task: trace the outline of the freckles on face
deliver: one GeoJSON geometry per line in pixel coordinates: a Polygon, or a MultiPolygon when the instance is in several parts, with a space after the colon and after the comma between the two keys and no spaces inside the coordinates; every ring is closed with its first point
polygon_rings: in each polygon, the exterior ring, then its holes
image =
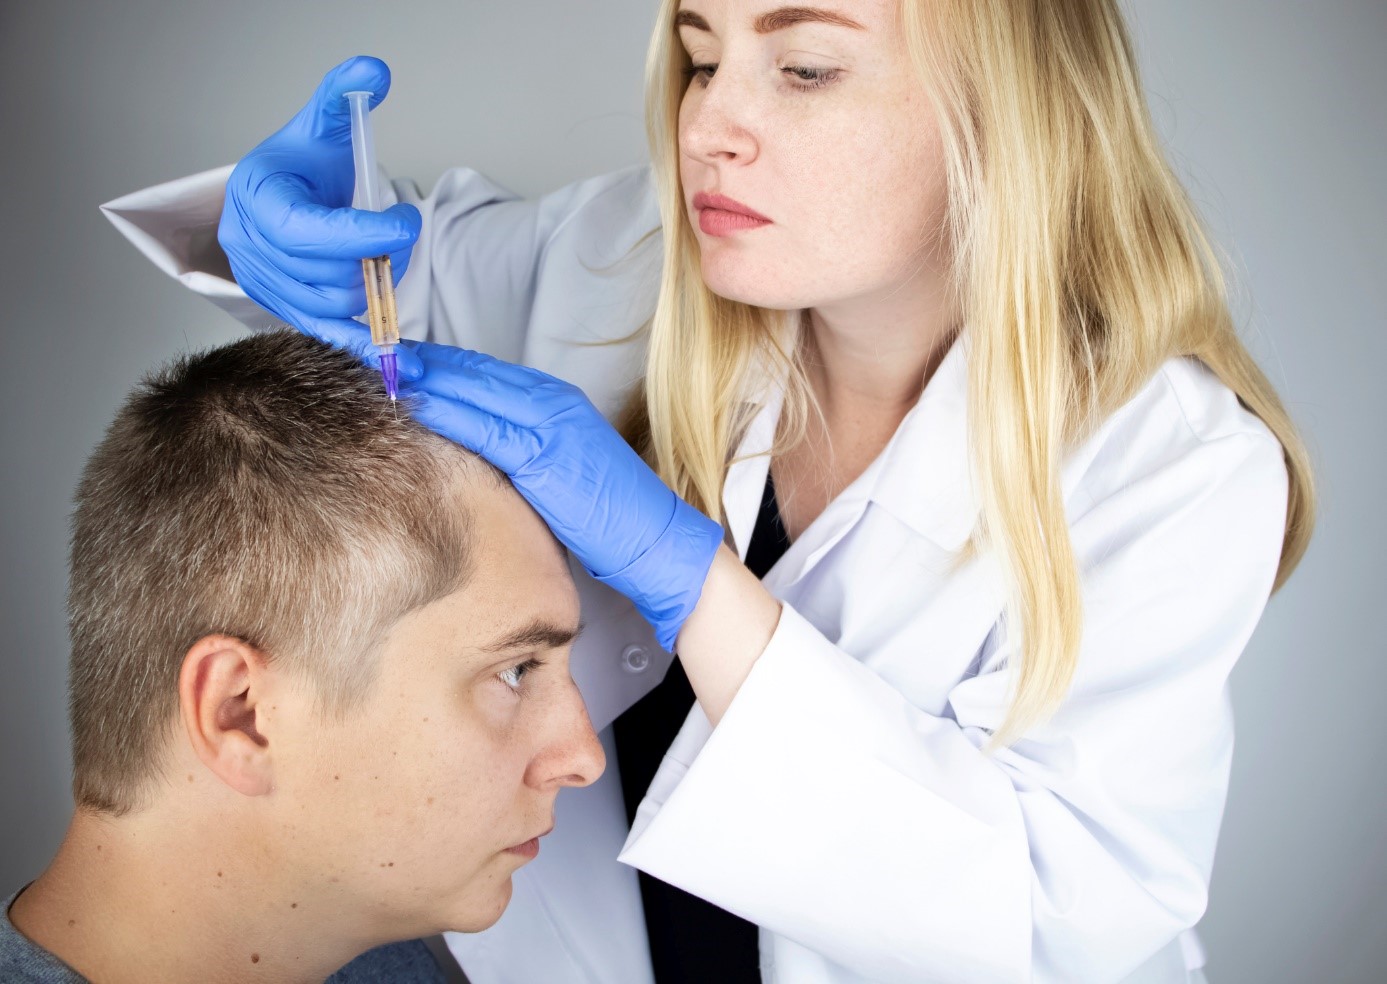
{"type": "Polygon", "coordinates": [[[327,894],[346,918],[359,913],[370,919],[371,931],[406,938],[444,930],[480,931],[498,919],[511,897],[511,876],[528,859],[505,850],[546,830],[552,819],[552,802],[524,785],[531,752],[516,697],[502,681],[446,672],[417,648],[392,672],[385,666],[366,704],[341,719],[321,722],[306,742],[279,813],[280,848],[303,882],[327,894]]]}
{"type": "Polygon", "coordinates": [[[386,671],[382,673],[365,705],[336,720],[320,721],[285,785],[293,807],[281,811],[284,850],[309,880],[327,881],[346,913],[359,906],[374,911],[381,927],[414,936],[433,928],[478,929],[495,920],[510,895],[509,877],[520,864],[503,853],[511,843],[532,835],[546,812],[522,794],[526,758],[506,722],[504,685],[477,688],[432,672],[415,682],[386,671]]]}
{"type": "Polygon", "coordinates": [[[913,277],[939,273],[931,268],[946,197],[942,147],[932,106],[908,57],[896,3],[872,2],[844,7],[862,28],[802,23],[763,35],[751,27],[766,3],[684,0],[683,9],[698,11],[712,30],[680,27],[680,37],[695,65],[717,65],[691,78],[680,111],[680,170],[685,200],[698,242],[704,281],[718,295],[781,310],[810,307],[896,287],[913,277]],[[693,198],[699,191],[723,194],[771,219],[772,224],[720,236],[701,230],[693,198]],[[816,76],[818,85],[802,86],[796,81],[804,71],[816,76]]]}
{"type": "Polygon", "coordinates": [[[536,515],[514,491],[476,491],[472,501],[478,561],[465,587],[399,620],[384,643],[378,676],[364,705],[338,722],[326,722],[308,743],[299,796],[313,829],[302,867],[307,871],[330,870],[346,910],[357,904],[375,913],[376,924],[405,938],[444,930],[479,931],[496,921],[511,895],[510,877],[530,856],[509,850],[545,832],[552,823],[556,785],[533,781],[556,739],[570,733],[574,706],[550,707],[544,695],[569,687],[566,644],[578,626],[578,599],[563,553],[536,515]],[[544,665],[528,675],[517,667],[541,656],[544,665]]]}

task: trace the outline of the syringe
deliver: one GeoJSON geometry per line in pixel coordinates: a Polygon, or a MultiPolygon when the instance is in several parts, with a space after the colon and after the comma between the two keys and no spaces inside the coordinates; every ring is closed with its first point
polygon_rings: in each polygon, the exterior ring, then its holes
{"type": "MultiPolygon", "coordinates": [[[[391,262],[388,255],[362,259],[367,305],[367,314],[373,342],[380,352],[380,367],[386,391],[393,402],[397,399],[398,383],[396,347],[400,341],[391,262]]],[[[354,208],[381,212],[375,147],[369,114],[369,102],[373,93],[368,91],[354,91],[344,94],[350,105],[352,142],[356,177],[354,208]]]]}

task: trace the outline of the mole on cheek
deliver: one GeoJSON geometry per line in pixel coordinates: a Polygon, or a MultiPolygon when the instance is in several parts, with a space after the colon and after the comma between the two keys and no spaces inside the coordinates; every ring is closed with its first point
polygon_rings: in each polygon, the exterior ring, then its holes
{"type": "Polygon", "coordinates": [[[260,959],[259,953],[252,953],[250,959],[252,963],[258,963],[260,959]]]}

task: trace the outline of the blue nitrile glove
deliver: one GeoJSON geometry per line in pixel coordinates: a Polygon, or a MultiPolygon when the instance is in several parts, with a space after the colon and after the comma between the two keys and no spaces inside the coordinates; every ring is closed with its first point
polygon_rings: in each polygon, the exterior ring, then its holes
{"type": "Polygon", "coordinates": [[[560,540],[594,577],[627,595],[655,629],[660,645],[672,652],[679,630],[696,605],[722,535],[721,527],[677,496],[639,457],[577,387],[543,373],[468,350],[427,343],[410,344],[425,369],[418,381],[404,389],[415,400],[415,417],[440,434],[476,452],[504,472],[560,540]]]}
{"type": "MultiPolygon", "coordinates": [[[[371,91],[373,109],[386,96],[390,83],[390,69],[379,59],[359,55],[330,70],[305,107],[281,129],[264,141],[237,164],[229,178],[217,236],[237,282],[254,301],[306,334],[347,349],[372,364],[379,364],[367,328],[350,319],[366,309],[361,259],[390,253],[395,280],[403,276],[421,229],[421,216],[414,206],[402,203],[379,213],[350,208],[355,182],[349,105],[344,93],[356,90],[371,91]]],[[[410,354],[401,348],[398,359],[401,376],[410,378],[422,371],[410,354]]]]}

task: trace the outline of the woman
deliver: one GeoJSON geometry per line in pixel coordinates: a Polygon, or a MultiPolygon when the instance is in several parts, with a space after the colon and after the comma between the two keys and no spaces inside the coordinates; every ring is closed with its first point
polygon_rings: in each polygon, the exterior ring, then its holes
{"type": "MultiPolygon", "coordinates": [[[[359,324],[361,256],[394,253],[405,325],[434,339],[400,360],[422,419],[503,467],[588,572],[632,600],[679,662],[615,727],[618,787],[599,782],[559,811],[567,846],[536,863],[494,936],[449,939],[472,980],[649,980],[642,927],[658,981],[757,979],[784,981],[1187,981],[1202,961],[1191,928],[1204,911],[1233,738],[1224,684],[1272,589],[1289,577],[1309,538],[1314,499],[1304,451],[1274,392],[1234,336],[1213,255],[1153,136],[1117,4],[1104,0],[1040,4],[901,1],[783,8],[763,0],[671,0],[663,4],[648,63],[654,190],[643,170],[586,182],[527,206],[461,170],[381,216],[352,212],[344,91],[387,88],[384,65],[361,59],[335,69],[303,113],[239,164],[228,180],[219,236],[238,283],[253,300],[304,330],[370,356],[359,324]],[[608,861],[631,822],[621,859],[641,870],[640,905],[608,861]]],[[[633,642],[580,681],[598,729],[648,691],[649,652],[633,642]]],[[[224,170],[179,187],[178,232],[211,220],[224,170]]],[[[589,583],[586,620],[610,650],[626,612],[589,583]]],[[[184,268],[219,268],[184,249],[184,268]]]]}

